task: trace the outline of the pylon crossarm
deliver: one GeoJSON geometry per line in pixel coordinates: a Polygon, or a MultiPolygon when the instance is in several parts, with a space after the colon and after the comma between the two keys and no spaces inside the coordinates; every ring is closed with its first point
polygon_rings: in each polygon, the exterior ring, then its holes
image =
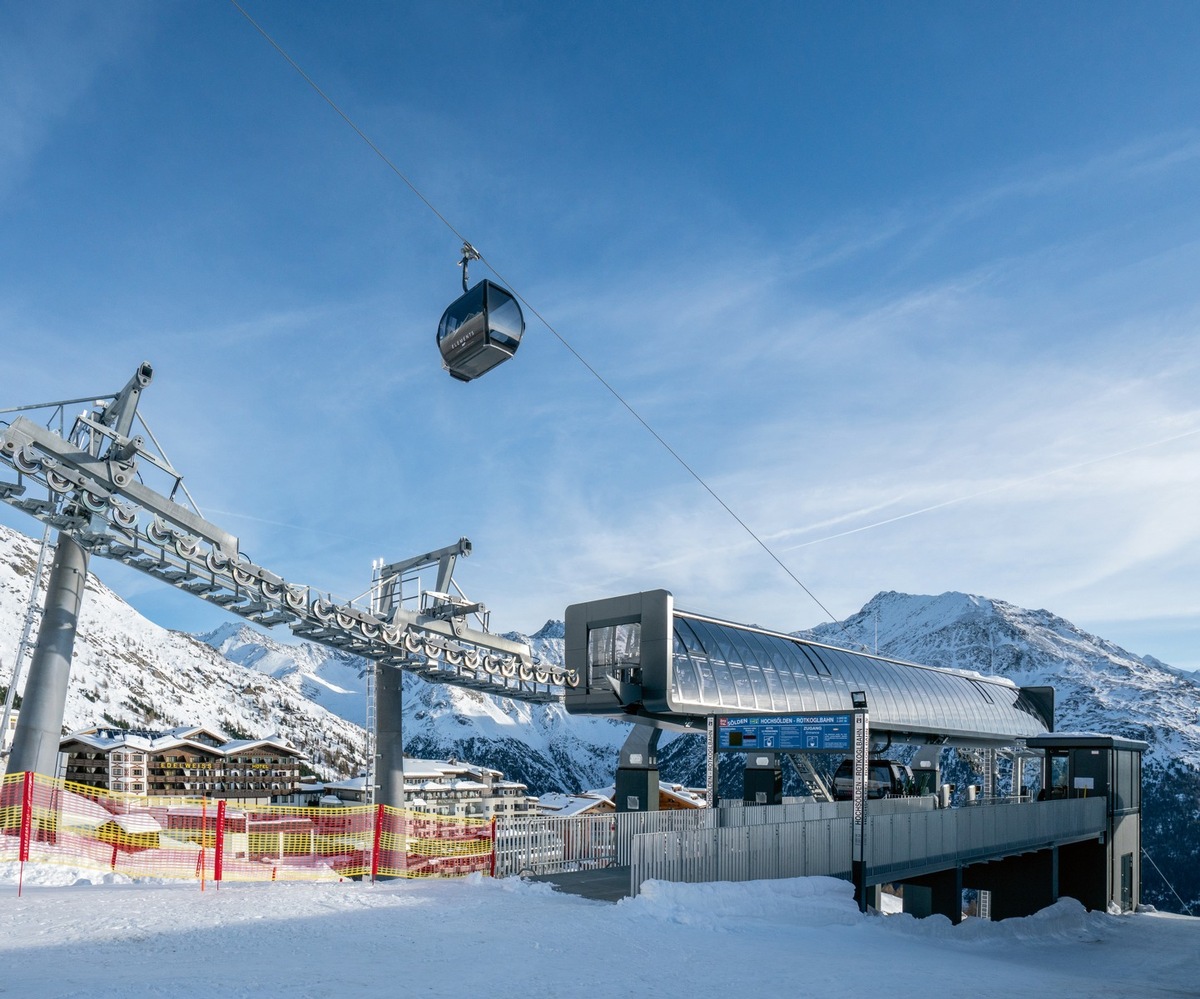
{"type": "Polygon", "coordinates": [[[183,482],[165,457],[154,456],[140,437],[128,437],[133,414],[114,411],[123,398],[127,407],[134,405],[142,387],[137,374],[128,387],[96,412],[79,418],[68,440],[23,416],[0,429],[0,471],[11,468],[16,481],[0,480],[0,499],[73,538],[87,554],[115,560],[263,626],[285,624],[298,636],[432,679],[531,702],[557,701],[564,686],[578,682],[574,672],[534,662],[529,646],[468,625],[467,616],[486,614],[483,605],[435,591],[414,610],[406,609],[399,593],[399,577],[411,569],[437,566],[439,591],[450,589],[454,558],[470,553],[470,543],[463,537],[457,544],[385,567],[390,576],[386,599],[376,599],[369,610],[305,584],[293,583],[246,558],[235,536],[140,481],[138,462],[144,460],[169,477],[172,497],[183,482]]]}

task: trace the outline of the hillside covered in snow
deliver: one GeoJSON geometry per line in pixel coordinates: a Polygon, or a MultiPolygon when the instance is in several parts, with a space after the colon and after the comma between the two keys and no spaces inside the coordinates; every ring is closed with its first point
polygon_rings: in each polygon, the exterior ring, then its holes
{"type": "MultiPolygon", "coordinates": [[[[1134,655],[1044,610],[1026,610],[1001,601],[954,592],[931,597],[882,592],[846,621],[813,629],[812,638],[840,646],[858,639],[881,654],[917,662],[1005,675],[1022,685],[1051,685],[1056,691],[1057,730],[1099,731],[1145,740],[1150,746],[1144,766],[1144,843],[1149,856],[1187,903],[1200,912],[1200,875],[1193,862],[1200,849],[1200,682],[1148,655],[1134,655]]],[[[85,601],[66,720],[68,729],[103,723],[164,728],[182,724],[214,724],[234,734],[261,736],[278,731],[303,749],[318,772],[349,776],[364,765],[365,660],[249,626],[238,619],[198,639],[154,626],[93,578],[85,601]]],[[[412,675],[405,677],[405,750],[416,756],[462,759],[500,769],[536,794],[604,787],[612,782],[618,749],[629,728],[620,722],[568,716],[560,704],[531,705],[452,686],[432,684],[412,675]]],[[[0,527],[0,654],[7,665],[16,647],[37,553],[33,541],[0,527]]],[[[664,780],[692,786],[704,784],[704,748],[700,736],[665,737],[659,755],[664,780]]],[[[527,639],[537,655],[550,662],[563,661],[563,625],[550,620],[527,639]]],[[[980,782],[977,759],[967,752],[947,752],[943,762],[947,778],[961,785],[980,782]]],[[[1182,907],[1151,865],[1143,877],[1145,900],[1176,912],[1182,907]]],[[[737,765],[722,766],[722,795],[741,795],[737,765]]],[[[789,794],[802,790],[789,771],[789,794]]],[[[0,673],[0,686],[7,682],[8,665],[0,673]]]]}
{"type": "MultiPolygon", "coordinates": [[[[151,623],[90,574],[82,606],[64,722],[67,731],[105,724],[123,727],[165,729],[183,725],[214,725],[234,738],[258,738],[277,733],[304,750],[313,769],[322,775],[339,776],[362,765],[366,745],[361,727],[325,709],[289,685],[258,671],[237,665],[196,638],[151,623]]],[[[38,543],[0,526],[0,687],[7,688],[20,636],[37,561],[38,543]]],[[[45,592],[41,589],[36,603],[39,608],[45,592]]]]}

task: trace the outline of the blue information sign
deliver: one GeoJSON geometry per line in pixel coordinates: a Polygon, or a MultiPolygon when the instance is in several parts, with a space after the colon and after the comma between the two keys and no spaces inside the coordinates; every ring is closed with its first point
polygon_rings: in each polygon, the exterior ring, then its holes
{"type": "Polygon", "coordinates": [[[852,747],[852,713],[827,713],[810,715],[717,717],[717,749],[725,751],[742,752],[756,750],[783,751],[849,751],[852,747]]]}

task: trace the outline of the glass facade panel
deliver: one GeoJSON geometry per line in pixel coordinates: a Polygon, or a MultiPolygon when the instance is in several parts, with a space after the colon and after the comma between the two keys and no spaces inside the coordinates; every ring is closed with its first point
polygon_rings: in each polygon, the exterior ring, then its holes
{"type": "Polygon", "coordinates": [[[693,666],[699,691],[699,704],[703,706],[719,706],[721,702],[712,667],[702,636],[696,629],[693,622],[683,619],[677,619],[677,634],[682,638],[689,653],[689,659],[693,666]]]}
{"type": "Polygon", "coordinates": [[[767,689],[767,704],[788,704],[788,698],[783,685],[783,676],[791,676],[791,665],[786,662],[786,657],[783,652],[784,644],[772,636],[756,635],[763,650],[763,674],[767,689]]]}
{"type": "Polygon", "coordinates": [[[771,696],[771,688],[767,679],[767,675],[774,675],[776,671],[762,636],[755,632],[747,632],[740,636],[745,646],[743,651],[748,652],[749,656],[741,656],[754,700],[754,707],[758,710],[771,711],[776,703],[782,703],[771,696]]]}
{"type": "Polygon", "coordinates": [[[674,686],[684,700],[691,703],[700,703],[701,699],[699,667],[690,654],[687,638],[691,633],[686,621],[676,621],[673,636],[672,674],[674,686]]]}
{"type": "Polygon", "coordinates": [[[728,704],[733,710],[740,710],[751,706],[731,671],[729,658],[731,651],[730,644],[720,628],[707,622],[696,621],[693,625],[704,641],[709,652],[709,659],[721,704],[728,704]]]}
{"type": "Polygon", "coordinates": [[[823,649],[805,645],[798,645],[797,648],[809,663],[810,667],[815,675],[831,676],[831,671],[829,666],[822,657],[823,649]]]}

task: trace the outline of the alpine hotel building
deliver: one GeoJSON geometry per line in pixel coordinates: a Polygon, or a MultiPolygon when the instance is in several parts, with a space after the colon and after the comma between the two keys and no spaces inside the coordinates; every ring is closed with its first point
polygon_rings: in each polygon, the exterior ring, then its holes
{"type": "Polygon", "coordinates": [[[169,731],[135,730],[98,727],[66,735],[60,743],[60,752],[66,755],[65,780],[91,787],[136,795],[224,798],[232,801],[266,803],[271,797],[293,793],[299,785],[302,753],[278,735],[256,740],[231,740],[219,730],[205,727],[177,728],[169,731]]]}

